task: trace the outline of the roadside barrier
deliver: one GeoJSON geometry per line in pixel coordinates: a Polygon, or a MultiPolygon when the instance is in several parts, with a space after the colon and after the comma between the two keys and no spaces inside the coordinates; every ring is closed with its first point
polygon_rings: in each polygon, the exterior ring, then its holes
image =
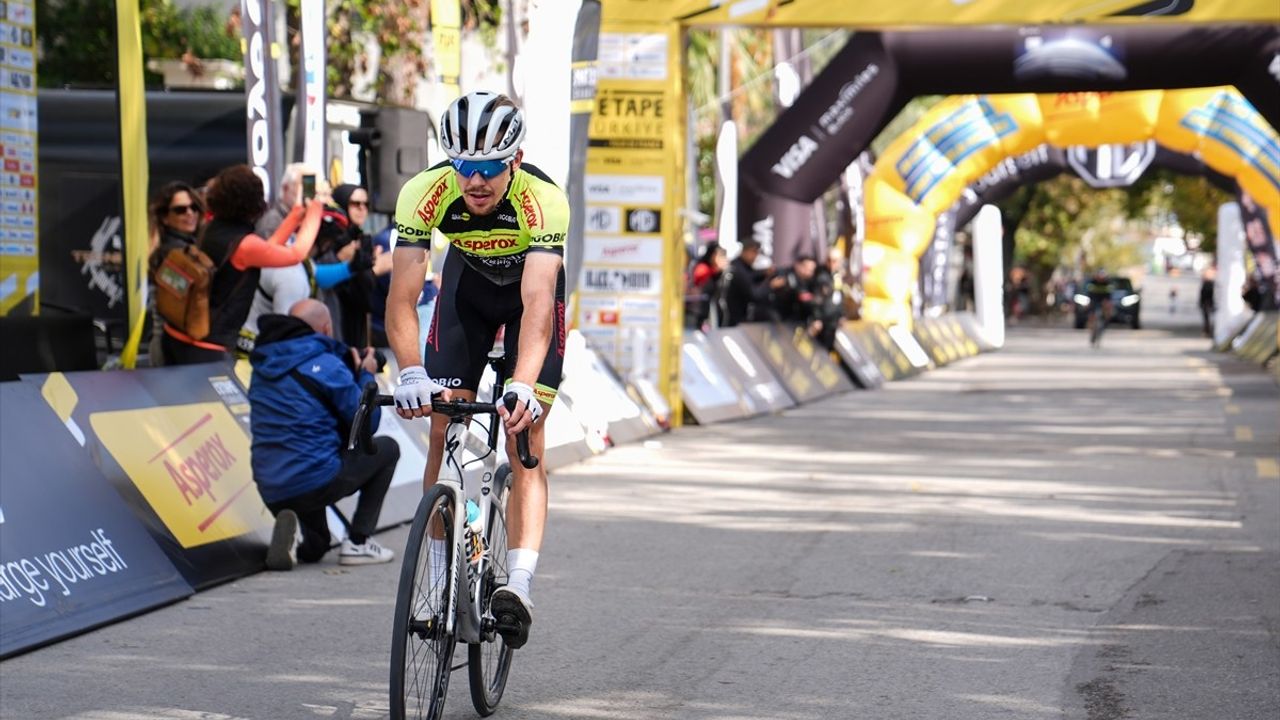
{"type": "Polygon", "coordinates": [[[631,442],[652,436],[662,430],[652,412],[639,398],[638,391],[628,386],[596,351],[587,346],[585,339],[577,330],[570,330],[567,336],[564,363],[564,378],[559,391],[572,399],[586,401],[570,403],[572,413],[587,427],[603,428],[608,445],[631,442]]]}
{"type": "Polygon", "coordinates": [[[731,369],[745,387],[756,412],[774,412],[795,406],[796,402],[792,397],[748,336],[743,326],[715,329],[706,334],[710,346],[715,352],[713,356],[718,357],[721,367],[731,369]]]}
{"type": "Polygon", "coordinates": [[[1250,320],[1240,334],[1230,341],[1230,350],[1237,356],[1254,363],[1265,365],[1274,357],[1280,354],[1280,312],[1275,311],[1257,312],[1250,320]]]}
{"type": "Polygon", "coordinates": [[[699,425],[748,417],[766,412],[768,407],[748,390],[750,378],[746,378],[736,364],[731,361],[726,364],[710,339],[699,330],[685,330],[682,342],[681,388],[684,407],[699,425]]]}
{"type": "Polygon", "coordinates": [[[0,434],[0,597],[0,659],[190,596],[195,591],[82,449],[69,427],[71,413],[56,413],[40,395],[39,385],[22,382],[0,382],[0,406],[4,414],[4,432],[0,434]]]}
{"type": "MultiPolygon", "coordinates": [[[[73,437],[167,554],[184,579],[197,591],[260,570],[273,519],[256,491],[250,467],[247,399],[227,364],[207,364],[121,372],[92,371],[25,376],[21,382],[35,387],[66,424],[60,431],[73,437]]],[[[5,407],[5,426],[23,422],[5,407]]]]}
{"type": "Polygon", "coordinates": [[[889,329],[882,325],[866,321],[846,321],[841,325],[855,340],[859,341],[883,376],[889,381],[905,379],[917,374],[928,365],[920,366],[913,364],[901,347],[890,334],[889,329]]]}
{"type": "Polygon", "coordinates": [[[782,384],[797,403],[809,402],[832,394],[854,389],[846,374],[808,336],[803,329],[796,326],[760,323],[749,323],[739,326],[751,341],[782,384]]]}
{"type": "Polygon", "coordinates": [[[973,344],[972,354],[978,354],[978,352],[987,352],[1000,349],[986,338],[976,317],[972,312],[959,312],[948,315],[959,329],[968,342],[973,344]]]}
{"type": "Polygon", "coordinates": [[[873,350],[868,345],[866,339],[852,332],[849,327],[842,325],[836,329],[835,350],[845,369],[858,387],[864,389],[875,389],[881,387],[887,379],[879,368],[873,354],[873,350]]]}

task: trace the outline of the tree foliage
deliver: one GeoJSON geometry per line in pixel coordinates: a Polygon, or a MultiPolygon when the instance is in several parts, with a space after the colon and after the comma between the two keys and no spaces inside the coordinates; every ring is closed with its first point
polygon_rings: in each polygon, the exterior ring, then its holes
{"type": "MultiPolygon", "coordinates": [[[[327,83],[329,94],[334,97],[348,98],[354,95],[353,78],[359,74],[367,74],[375,61],[379,69],[371,93],[380,100],[410,106],[415,104],[418,80],[428,76],[432,64],[427,51],[430,25],[430,0],[336,0],[329,4],[327,48],[327,83]],[[376,57],[369,51],[376,47],[376,57]]],[[[463,30],[478,30],[487,43],[493,44],[503,17],[500,0],[460,0],[463,30]]],[[[297,10],[300,0],[289,0],[289,22],[292,48],[295,55],[297,44],[297,10]]]]}
{"type": "Polygon", "coordinates": [[[1176,224],[1184,230],[1190,247],[1213,253],[1216,249],[1217,215],[1219,206],[1235,199],[1203,176],[1181,175],[1163,168],[1146,173],[1130,190],[1128,210],[1130,217],[1143,220],[1154,225],[1176,224]]]}
{"type": "MultiPolygon", "coordinates": [[[[38,80],[41,87],[85,86],[94,87],[115,85],[117,75],[115,36],[116,19],[114,3],[98,0],[42,0],[36,3],[36,18],[40,49],[38,80]]],[[[228,24],[229,17],[210,6],[179,8],[170,0],[140,0],[140,19],[144,61],[155,59],[211,58],[240,59],[239,37],[228,24]]],[[[159,84],[160,76],[146,71],[147,84],[159,84]]]]}
{"type": "Polygon", "coordinates": [[[1038,184],[1024,186],[999,203],[1007,237],[1012,239],[1012,263],[1025,267],[1035,282],[1045,282],[1057,268],[1064,268],[1074,275],[1081,275],[1097,268],[1114,272],[1142,264],[1146,242],[1155,234],[1175,224],[1183,229],[1192,246],[1211,253],[1214,248],[1218,206],[1232,198],[1203,177],[1180,175],[1164,170],[1151,171],[1130,188],[1096,190],[1075,175],[1065,174],[1038,184]]]}

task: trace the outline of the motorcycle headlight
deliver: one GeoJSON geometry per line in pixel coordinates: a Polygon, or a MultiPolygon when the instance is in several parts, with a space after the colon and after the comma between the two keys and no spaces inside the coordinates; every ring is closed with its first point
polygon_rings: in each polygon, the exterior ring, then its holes
{"type": "Polygon", "coordinates": [[[1140,296],[1136,294],[1131,294],[1124,297],[1121,301],[1121,305],[1127,307],[1137,304],[1140,300],[1140,296]]]}
{"type": "Polygon", "coordinates": [[[1088,306],[1091,304],[1091,300],[1088,295],[1080,294],[1076,294],[1074,297],[1074,302],[1082,306],[1088,306]]]}

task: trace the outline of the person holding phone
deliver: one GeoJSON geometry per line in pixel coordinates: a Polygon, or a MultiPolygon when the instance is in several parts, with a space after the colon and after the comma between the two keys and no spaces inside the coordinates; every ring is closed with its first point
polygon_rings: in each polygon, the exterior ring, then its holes
{"type": "Polygon", "coordinates": [[[283,222],[295,206],[308,201],[315,196],[315,189],[304,199],[303,179],[304,175],[310,174],[314,184],[316,177],[315,170],[302,163],[293,163],[285,167],[276,200],[263,214],[255,224],[255,233],[264,238],[270,237],[283,222]]]}
{"type": "Polygon", "coordinates": [[[216,266],[209,295],[210,333],[199,341],[166,324],[161,345],[167,364],[188,364],[228,360],[251,308],[262,268],[296,265],[306,259],[316,238],[324,209],[329,199],[326,191],[317,191],[317,197],[305,206],[298,203],[268,239],[255,233],[255,225],[266,209],[262,182],[248,165],[241,164],[225,168],[214,177],[209,186],[206,200],[215,217],[200,235],[200,248],[216,266]],[[295,233],[294,243],[286,244],[295,233]]]}

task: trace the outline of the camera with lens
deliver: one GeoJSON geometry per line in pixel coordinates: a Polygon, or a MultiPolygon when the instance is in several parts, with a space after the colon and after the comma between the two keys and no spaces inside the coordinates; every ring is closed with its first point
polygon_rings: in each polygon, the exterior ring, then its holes
{"type": "MultiPolygon", "coordinates": [[[[339,355],[347,369],[351,372],[353,376],[358,378],[361,368],[359,363],[353,359],[352,350],[355,350],[356,354],[363,356],[359,349],[348,346],[343,346],[343,350],[339,355]]],[[[387,362],[387,358],[384,352],[380,349],[374,348],[373,353],[376,365],[375,373],[381,373],[385,367],[387,362]]]]}

